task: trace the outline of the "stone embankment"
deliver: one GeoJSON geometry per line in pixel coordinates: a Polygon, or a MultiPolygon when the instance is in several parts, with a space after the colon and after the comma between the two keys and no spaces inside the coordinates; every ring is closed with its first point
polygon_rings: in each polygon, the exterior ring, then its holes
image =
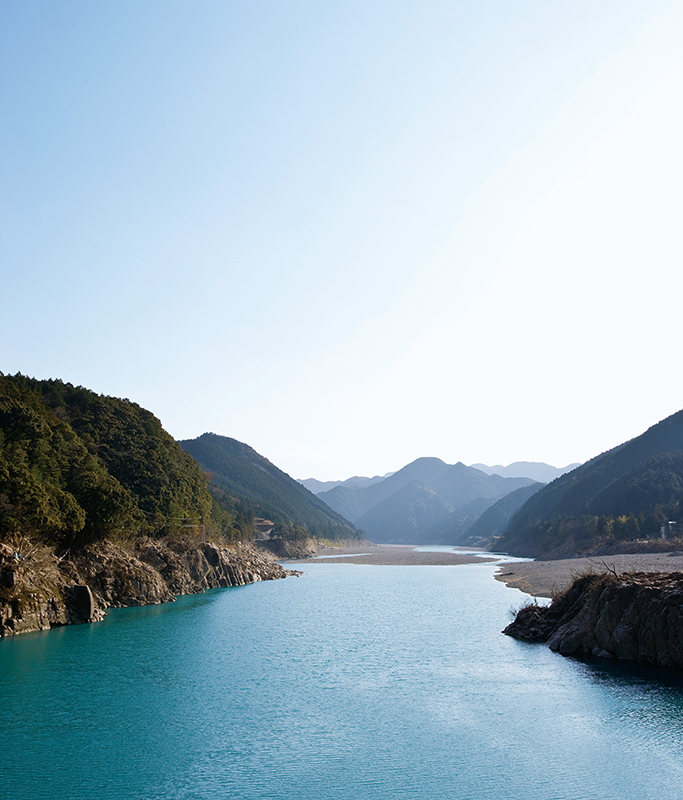
{"type": "Polygon", "coordinates": [[[576,580],[570,588],[546,607],[531,605],[520,610],[514,621],[503,632],[517,639],[534,642],[545,642],[553,650],[568,656],[593,656],[626,660],[669,667],[683,668],[683,573],[636,573],[620,574],[607,573],[600,575],[587,575],[576,580]]]}
{"type": "Polygon", "coordinates": [[[227,546],[178,538],[161,541],[146,539],[127,546],[105,542],[87,547],[76,556],[58,558],[49,547],[23,542],[20,552],[0,543],[0,636],[47,629],[53,626],[97,621],[103,619],[105,608],[146,605],[172,601],[178,595],[197,593],[213,588],[245,585],[259,581],[277,579],[298,573],[284,568],[267,555],[248,545],[227,546]]]}

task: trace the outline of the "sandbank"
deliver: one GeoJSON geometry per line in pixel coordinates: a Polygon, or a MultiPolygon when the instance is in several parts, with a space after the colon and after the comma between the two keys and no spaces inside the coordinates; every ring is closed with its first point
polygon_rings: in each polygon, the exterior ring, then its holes
{"type": "Polygon", "coordinates": [[[482,557],[471,555],[473,548],[466,548],[466,552],[450,551],[419,551],[415,549],[416,545],[381,545],[368,543],[361,545],[339,549],[320,550],[317,558],[310,560],[314,563],[320,563],[378,565],[428,565],[443,566],[493,562],[498,560],[495,556],[486,554],[482,557]]]}

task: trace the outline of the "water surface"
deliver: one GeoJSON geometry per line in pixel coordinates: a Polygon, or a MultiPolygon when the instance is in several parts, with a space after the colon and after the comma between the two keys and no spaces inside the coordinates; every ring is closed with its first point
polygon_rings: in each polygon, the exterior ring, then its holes
{"type": "Polygon", "coordinates": [[[4,750],[0,765],[0,796],[17,800],[119,798],[350,800],[397,798],[540,800],[683,799],[683,692],[676,675],[602,663],[588,664],[562,658],[543,647],[520,643],[499,634],[525,596],[493,579],[494,564],[437,567],[306,564],[306,576],[184,597],[171,605],[113,611],[102,624],[64,628],[0,641],[0,731],[4,750]]]}

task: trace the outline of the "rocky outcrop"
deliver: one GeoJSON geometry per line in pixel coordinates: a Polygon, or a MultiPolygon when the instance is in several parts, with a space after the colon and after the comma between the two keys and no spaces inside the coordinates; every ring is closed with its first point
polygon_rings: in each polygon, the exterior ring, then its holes
{"type": "Polygon", "coordinates": [[[663,666],[683,668],[683,573],[631,573],[619,575],[608,573],[601,575],[588,575],[580,578],[548,607],[531,605],[519,611],[514,622],[504,630],[506,634],[522,640],[547,643],[551,649],[563,655],[578,656],[594,656],[627,660],[663,666]]]}
{"type": "Polygon", "coordinates": [[[185,538],[162,540],[143,539],[127,546],[104,542],[89,546],[71,558],[58,558],[50,548],[23,542],[20,551],[0,543],[0,636],[47,629],[53,626],[97,621],[103,618],[105,608],[155,604],[174,600],[177,595],[197,593],[213,588],[243,585],[263,580],[279,579],[297,573],[283,568],[270,557],[249,545],[223,546],[210,542],[199,542],[185,538]]]}
{"type": "Polygon", "coordinates": [[[0,636],[48,629],[53,626],[101,620],[103,613],[95,604],[93,596],[88,586],[83,584],[76,572],[66,578],[61,562],[48,547],[41,545],[34,546],[27,542],[20,552],[5,544],[0,544],[0,636]]]}
{"type": "Polygon", "coordinates": [[[140,559],[157,570],[173,595],[191,594],[214,588],[244,585],[260,581],[277,579],[298,573],[284,568],[275,562],[273,558],[250,545],[239,544],[229,548],[207,542],[193,544],[187,540],[177,539],[162,543],[149,541],[140,548],[140,559]]]}
{"type": "MultiPolygon", "coordinates": [[[[284,539],[271,539],[258,541],[257,546],[262,550],[271,554],[280,559],[294,560],[309,559],[317,554],[318,549],[313,539],[309,538],[303,541],[292,541],[284,539]]],[[[353,543],[358,547],[358,540],[353,543]]]]}
{"type": "Polygon", "coordinates": [[[105,542],[88,547],[71,561],[75,569],[73,577],[91,587],[97,606],[101,608],[146,605],[172,601],[174,597],[158,570],[142,560],[138,551],[105,542]]]}

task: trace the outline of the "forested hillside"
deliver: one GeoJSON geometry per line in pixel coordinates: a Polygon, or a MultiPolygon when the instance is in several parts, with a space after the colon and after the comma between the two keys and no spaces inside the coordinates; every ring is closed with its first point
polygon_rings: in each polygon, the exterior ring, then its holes
{"type": "Polygon", "coordinates": [[[307,489],[247,445],[232,438],[206,433],[196,439],[180,441],[180,445],[200,463],[203,469],[210,473],[212,490],[225,493],[233,497],[246,498],[257,516],[268,518],[286,530],[303,525],[310,534],[318,538],[339,539],[362,538],[363,534],[356,530],[355,526],[307,489]]]}
{"type": "Polygon", "coordinates": [[[18,375],[0,377],[0,535],[21,534],[36,536],[65,550],[115,535],[162,534],[195,526],[220,530],[226,538],[239,533],[239,511],[231,513],[215,504],[199,466],[163,429],[156,416],[128,400],[107,397],[58,380],[41,381],[18,375]]]}
{"type": "Polygon", "coordinates": [[[672,520],[678,521],[683,510],[683,410],[655,425],[639,436],[595,458],[549,484],[527,501],[510,523],[508,530],[498,542],[497,547],[517,555],[536,556],[543,554],[567,555],[611,542],[615,543],[659,536],[661,525],[672,520]]]}

